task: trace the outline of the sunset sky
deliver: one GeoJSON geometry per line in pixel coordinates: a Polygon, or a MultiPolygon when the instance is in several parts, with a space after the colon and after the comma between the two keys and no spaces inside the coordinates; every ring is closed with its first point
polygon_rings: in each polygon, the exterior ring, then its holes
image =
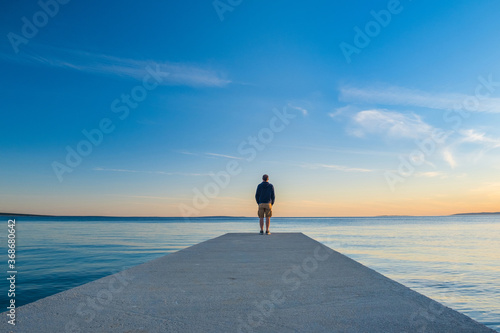
{"type": "Polygon", "coordinates": [[[276,189],[275,216],[442,215],[465,212],[500,211],[500,45],[498,41],[500,2],[496,1],[337,1],[113,1],[101,2],[43,0],[39,2],[4,2],[0,17],[0,94],[0,211],[37,214],[84,215],[157,216],[256,215],[255,189],[265,172],[276,189]]]}

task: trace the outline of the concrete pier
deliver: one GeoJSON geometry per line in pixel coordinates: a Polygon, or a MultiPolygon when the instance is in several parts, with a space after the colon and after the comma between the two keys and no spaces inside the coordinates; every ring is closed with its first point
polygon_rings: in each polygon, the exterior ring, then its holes
{"type": "Polygon", "coordinates": [[[17,326],[8,325],[5,312],[0,327],[2,332],[173,332],[439,332],[495,332],[466,316],[442,305],[380,274],[300,233],[274,233],[270,236],[244,233],[229,233],[115,274],[17,308],[17,326]]]}

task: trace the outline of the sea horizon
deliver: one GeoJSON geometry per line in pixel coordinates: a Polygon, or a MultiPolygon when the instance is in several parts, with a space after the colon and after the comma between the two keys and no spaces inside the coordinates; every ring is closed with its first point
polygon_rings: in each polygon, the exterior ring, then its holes
{"type": "MultiPolygon", "coordinates": [[[[136,215],[138,216],[126,215],[122,216],[116,215],[60,215],[42,214],[20,213],[8,213],[0,212],[0,216],[15,216],[38,217],[69,217],[110,218],[169,218],[184,219],[207,218],[255,218],[255,216],[221,215],[191,216],[150,216],[136,215]]],[[[358,216],[354,215],[344,216],[273,216],[273,218],[350,218],[348,217],[359,218],[402,217],[442,217],[449,216],[472,215],[500,215],[500,212],[468,212],[466,213],[458,213],[439,215],[374,215],[358,216]]]]}

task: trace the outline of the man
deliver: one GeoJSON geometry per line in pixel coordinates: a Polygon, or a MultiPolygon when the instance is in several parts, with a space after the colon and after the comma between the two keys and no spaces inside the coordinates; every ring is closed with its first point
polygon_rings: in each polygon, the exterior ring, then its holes
{"type": "Polygon", "coordinates": [[[266,217],[266,234],[270,235],[269,227],[270,225],[270,218],[272,215],[272,206],[275,200],[274,186],[268,182],[269,178],[268,174],[264,174],[262,178],[263,182],[258,185],[255,196],[256,201],[258,205],[258,215],[260,219],[260,234],[263,235],[264,217],[266,217]]]}

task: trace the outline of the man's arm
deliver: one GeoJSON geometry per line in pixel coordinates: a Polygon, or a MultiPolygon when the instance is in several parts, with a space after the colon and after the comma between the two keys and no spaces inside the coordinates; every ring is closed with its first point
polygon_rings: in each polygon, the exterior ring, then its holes
{"type": "Polygon", "coordinates": [[[275,199],[274,185],[273,187],[272,185],[271,192],[272,205],[274,205],[275,199]]]}
{"type": "Polygon", "coordinates": [[[255,197],[257,204],[259,204],[260,190],[260,186],[257,186],[257,188],[256,192],[255,197]]]}

